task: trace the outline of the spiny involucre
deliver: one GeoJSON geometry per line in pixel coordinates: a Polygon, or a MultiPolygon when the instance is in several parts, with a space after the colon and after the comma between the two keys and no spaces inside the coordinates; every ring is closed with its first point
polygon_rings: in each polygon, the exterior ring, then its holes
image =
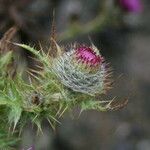
{"type": "Polygon", "coordinates": [[[109,84],[110,86],[111,80],[108,80],[109,78],[108,70],[104,61],[104,57],[102,57],[98,49],[92,44],[91,46],[81,45],[73,44],[75,45],[70,46],[70,49],[61,56],[58,57],[54,60],[53,65],[53,70],[56,75],[64,85],[70,88],[74,91],[75,91],[91,95],[91,96],[95,96],[96,94],[100,94],[105,93],[106,89],[106,88],[109,84]]]}

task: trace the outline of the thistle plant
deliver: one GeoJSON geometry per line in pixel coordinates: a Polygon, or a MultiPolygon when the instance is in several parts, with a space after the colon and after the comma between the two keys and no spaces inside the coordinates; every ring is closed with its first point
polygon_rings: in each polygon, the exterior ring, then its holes
{"type": "Polygon", "coordinates": [[[32,124],[37,126],[37,131],[42,133],[42,121],[46,119],[54,130],[55,126],[59,122],[59,118],[61,118],[66,111],[71,112],[75,106],[80,106],[81,112],[84,110],[91,109],[101,111],[106,111],[119,109],[127,104],[127,100],[117,103],[114,99],[107,101],[102,100],[101,95],[106,93],[107,90],[111,88],[112,81],[111,76],[112,73],[105,61],[99,50],[92,44],[89,46],[82,44],[73,44],[67,48],[68,47],[59,46],[55,38],[54,34],[52,34],[51,39],[51,46],[47,52],[41,48],[41,50],[37,50],[29,45],[10,42],[15,32],[12,27],[4,36],[1,40],[1,46],[6,45],[1,49],[0,64],[0,119],[4,121],[1,123],[2,129],[11,133],[21,134],[22,131],[27,122],[31,122],[32,124]],[[32,53],[37,61],[39,65],[36,65],[34,69],[27,68],[25,71],[27,72],[27,81],[24,77],[24,72],[20,71],[18,66],[15,62],[15,48],[11,49],[9,47],[10,45],[14,45],[24,49],[32,53]],[[4,50],[7,46],[7,51],[4,52],[4,50]]]}

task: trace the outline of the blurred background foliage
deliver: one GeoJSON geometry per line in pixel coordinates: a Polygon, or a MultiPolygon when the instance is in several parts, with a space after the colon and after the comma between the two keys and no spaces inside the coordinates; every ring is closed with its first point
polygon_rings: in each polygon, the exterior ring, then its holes
{"type": "MultiPolygon", "coordinates": [[[[117,0],[34,0],[0,0],[0,37],[11,27],[15,25],[19,28],[17,34],[13,40],[22,43],[33,45],[37,47],[39,46],[39,40],[44,48],[48,47],[50,38],[50,32],[53,16],[53,11],[55,11],[55,16],[58,41],[62,44],[66,44],[76,42],[90,44],[89,35],[95,45],[100,49],[102,54],[114,69],[114,89],[108,93],[107,98],[116,95],[118,99],[129,98],[129,104],[125,109],[115,112],[101,113],[94,111],[84,111],[78,119],[78,108],[75,108],[73,117],[66,113],[65,117],[61,120],[62,124],[58,126],[55,132],[53,132],[45,121],[43,135],[36,136],[34,129],[31,129],[31,123],[28,124],[22,136],[23,139],[20,145],[20,150],[22,147],[27,148],[34,144],[37,150],[112,150],[149,150],[150,144],[150,117],[150,108],[149,110],[150,103],[149,96],[150,84],[150,49],[150,15],[149,11],[150,7],[150,0],[143,0],[143,11],[141,12],[127,11],[120,6],[117,0]]],[[[21,49],[17,51],[22,60],[17,62],[34,68],[34,61],[30,58],[31,54],[28,52],[21,49]]]]}

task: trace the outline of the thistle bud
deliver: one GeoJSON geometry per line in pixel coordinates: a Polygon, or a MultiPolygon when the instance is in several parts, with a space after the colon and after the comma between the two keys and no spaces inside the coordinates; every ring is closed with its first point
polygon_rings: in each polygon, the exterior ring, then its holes
{"type": "Polygon", "coordinates": [[[84,45],[79,45],[81,46],[73,45],[75,46],[71,46],[69,51],[64,53],[62,56],[60,56],[54,60],[53,66],[53,70],[56,75],[61,81],[64,85],[70,88],[74,91],[84,93],[93,96],[98,93],[100,93],[98,94],[104,93],[105,88],[106,70],[104,59],[99,52],[99,50],[93,45],[89,47],[84,45]]]}

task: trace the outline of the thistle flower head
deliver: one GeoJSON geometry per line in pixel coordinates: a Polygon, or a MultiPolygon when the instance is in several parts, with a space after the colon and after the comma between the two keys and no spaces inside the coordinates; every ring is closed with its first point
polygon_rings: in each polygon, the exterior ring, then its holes
{"type": "Polygon", "coordinates": [[[76,44],[72,46],[71,46],[69,51],[64,53],[63,55],[59,57],[54,60],[53,67],[54,72],[64,85],[70,88],[74,91],[85,93],[90,95],[94,95],[98,93],[103,93],[105,88],[106,69],[104,61],[104,59],[99,52],[99,50],[93,45],[89,47],[89,46],[82,45],[78,46],[76,44]]]}

